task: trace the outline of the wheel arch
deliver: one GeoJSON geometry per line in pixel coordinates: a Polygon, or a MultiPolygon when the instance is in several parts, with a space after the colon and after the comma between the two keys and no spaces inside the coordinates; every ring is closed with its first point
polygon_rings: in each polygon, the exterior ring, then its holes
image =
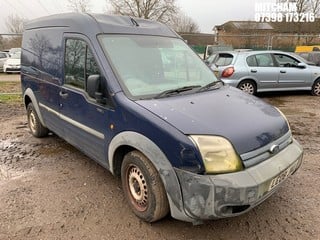
{"type": "Polygon", "coordinates": [[[166,192],[169,203],[170,208],[171,216],[177,219],[190,222],[195,221],[186,215],[183,206],[182,196],[179,181],[173,168],[170,162],[160,148],[151,140],[145,136],[136,132],[129,131],[125,131],[120,133],[114,137],[111,141],[109,145],[108,152],[108,157],[109,169],[113,175],[119,176],[121,172],[121,166],[123,159],[124,155],[129,152],[134,150],[138,150],[147,157],[154,166],[159,173],[166,192]]]}
{"type": "Polygon", "coordinates": [[[46,126],[44,122],[43,118],[41,114],[38,102],[33,92],[30,88],[27,88],[24,93],[23,96],[23,101],[26,109],[29,103],[32,103],[37,114],[41,123],[45,128],[46,126]]]}
{"type": "Polygon", "coordinates": [[[129,151],[137,150],[144,154],[152,163],[158,171],[163,170],[171,170],[173,169],[171,164],[159,147],[155,143],[145,136],[141,134],[135,132],[129,131],[125,131],[115,136],[109,144],[108,155],[110,171],[116,176],[119,172],[117,168],[122,165],[116,162],[121,161],[126,153],[131,152],[129,151]]]}

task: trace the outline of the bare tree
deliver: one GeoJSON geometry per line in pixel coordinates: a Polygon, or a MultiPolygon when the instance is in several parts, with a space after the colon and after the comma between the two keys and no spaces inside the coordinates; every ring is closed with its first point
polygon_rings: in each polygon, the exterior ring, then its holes
{"type": "MultiPolygon", "coordinates": [[[[314,6],[314,7],[318,8],[319,2],[319,0],[277,0],[278,3],[287,3],[289,7],[289,4],[295,4],[296,6],[296,13],[300,14],[301,13],[305,13],[309,11],[313,8],[313,4],[314,6]]],[[[285,15],[285,12],[284,13],[285,15]]]]}
{"type": "Polygon", "coordinates": [[[24,23],[28,20],[17,15],[9,15],[6,19],[6,26],[9,33],[16,34],[15,36],[10,37],[6,39],[8,43],[7,45],[6,43],[6,48],[19,47],[21,46],[22,38],[22,36],[21,35],[24,29],[24,23]]]}
{"type": "MultiPolygon", "coordinates": [[[[320,0],[278,0],[279,3],[295,4],[296,6],[296,12],[300,17],[302,13],[306,13],[313,14],[315,18],[316,22],[314,26],[319,25],[319,21],[317,19],[320,15],[320,0]]],[[[296,33],[298,33],[297,44],[300,44],[301,35],[305,27],[306,26],[304,22],[299,21],[295,23],[296,27],[297,28],[296,33]]],[[[306,44],[308,44],[313,41],[314,37],[306,37],[305,40],[306,40],[306,44]]],[[[314,23],[309,23],[312,24],[314,23]]]]}
{"type": "Polygon", "coordinates": [[[27,20],[26,19],[21,17],[17,15],[9,15],[6,20],[6,26],[9,33],[21,34],[23,32],[24,28],[24,24],[27,20]]]}
{"type": "Polygon", "coordinates": [[[320,0],[311,0],[310,3],[310,8],[311,12],[316,16],[314,17],[319,17],[320,13],[320,0]]]}
{"type": "MultiPolygon", "coordinates": [[[[319,15],[320,17],[320,0],[310,0],[310,1],[309,5],[310,3],[309,9],[310,7],[310,12],[314,15],[316,19],[315,28],[318,29],[320,28],[319,15]]],[[[307,37],[306,40],[306,44],[308,44],[312,42],[313,40],[314,42],[315,37],[307,37]]]]}
{"type": "Polygon", "coordinates": [[[178,9],[176,5],[176,0],[106,0],[111,6],[111,12],[115,14],[126,15],[142,18],[154,20],[159,21],[163,23],[168,23],[172,21],[173,16],[177,13],[178,9]]]}
{"type": "Polygon", "coordinates": [[[176,32],[183,33],[199,33],[200,31],[198,24],[190,17],[185,14],[181,12],[174,16],[170,25],[176,32]]]}
{"type": "Polygon", "coordinates": [[[91,0],[68,0],[68,7],[71,11],[76,12],[81,12],[83,13],[92,11],[91,10],[91,0]]]}
{"type": "Polygon", "coordinates": [[[304,13],[308,11],[309,11],[310,8],[309,3],[311,1],[305,0],[297,0],[296,3],[297,9],[297,13],[304,13]]]}

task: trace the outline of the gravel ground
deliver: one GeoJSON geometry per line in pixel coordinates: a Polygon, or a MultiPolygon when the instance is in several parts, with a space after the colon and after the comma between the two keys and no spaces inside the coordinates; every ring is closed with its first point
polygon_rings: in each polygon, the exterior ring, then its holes
{"type": "Polygon", "coordinates": [[[32,137],[27,127],[25,111],[21,103],[9,104],[0,103],[0,141],[0,239],[162,239],[320,239],[320,136],[319,121],[320,117],[319,98],[310,96],[306,93],[289,93],[291,94],[265,95],[260,97],[278,107],[284,112],[290,122],[292,131],[297,140],[303,145],[305,152],[303,164],[297,173],[286,181],[279,191],[266,201],[248,213],[238,217],[207,222],[198,226],[178,221],[168,217],[159,222],[151,224],[145,223],[136,218],[126,203],[122,192],[120,180],[114,177],[106,170],[61,139],[54,135],[41,139],[32,137]]]}

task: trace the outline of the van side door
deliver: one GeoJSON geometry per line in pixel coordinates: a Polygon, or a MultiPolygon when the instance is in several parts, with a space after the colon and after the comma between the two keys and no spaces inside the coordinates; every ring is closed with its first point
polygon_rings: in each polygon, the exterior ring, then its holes
{"type": "Polygon", "coordinates": [[[64,82],[59,93],[61,100],[60,109],[61,117],[64,121],[65,139],[73,145],[80,149],[92,158],[106,166],[106,146],[105,141],[107,133],[107,129],[110,109],[110,106],[97,100],[94,95],[88,93],[87,83],[90,76],[97,76],[100,78],[101,92],[105,99],[107,93],[105,80],[100,70],[95,57],[89,45],[86,40],[75,38],[65,38],[65,45],[64,68],[64,82]]]}

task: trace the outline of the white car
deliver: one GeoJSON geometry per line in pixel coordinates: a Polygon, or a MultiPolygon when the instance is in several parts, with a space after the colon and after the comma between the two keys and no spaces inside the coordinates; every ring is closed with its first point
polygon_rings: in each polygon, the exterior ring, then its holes
{"type": "Polygon", "coordinates": [[[11,56],[16,53],[19,52],[21,52],[21,48],[11,48],[8,53],[9,53],[9,56],[11,56]]]}
{"type": "Polygon", "coordinates": [[[9,58],[9,54],[5,52],[0,52],[0,72],[3,72],[3,66],[5,61],[9,58]]]}
{"type": "Polygon", "coordinates": [[[10,58],[5,61],[3,67],[3,71],[7,73],[19,73],[21,68],[21,52],[15,52],[10,58]]]}

